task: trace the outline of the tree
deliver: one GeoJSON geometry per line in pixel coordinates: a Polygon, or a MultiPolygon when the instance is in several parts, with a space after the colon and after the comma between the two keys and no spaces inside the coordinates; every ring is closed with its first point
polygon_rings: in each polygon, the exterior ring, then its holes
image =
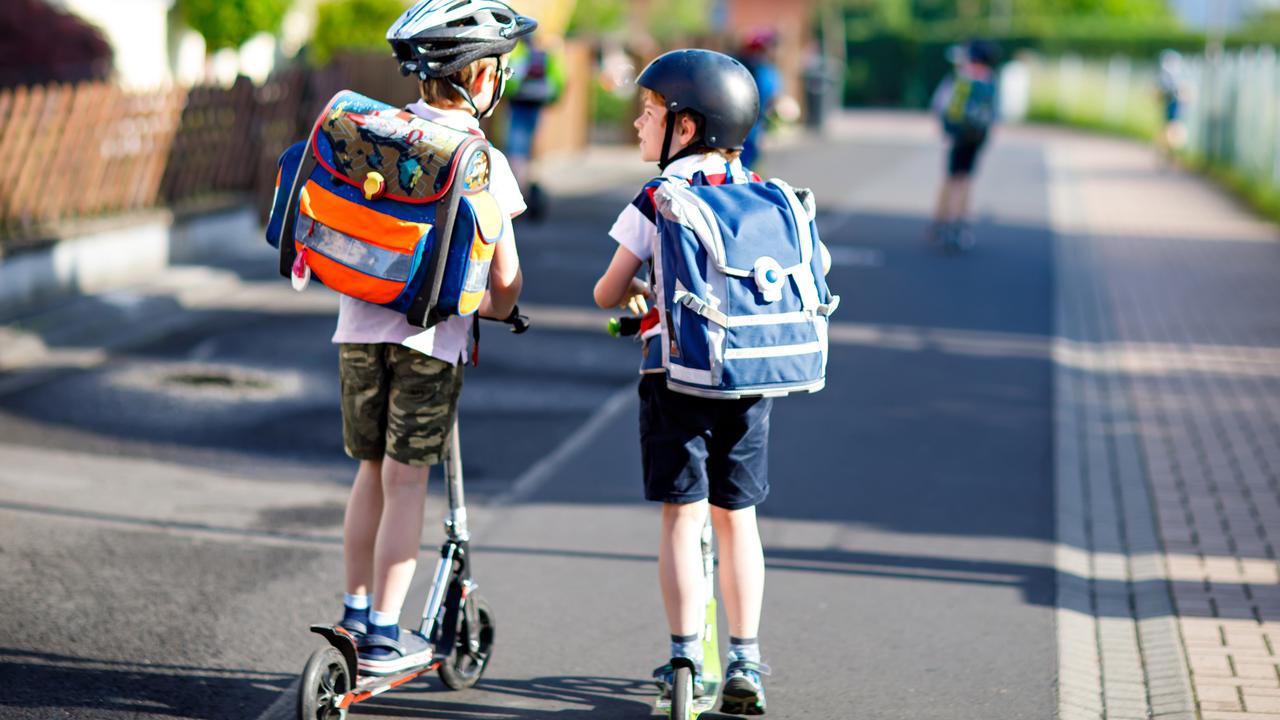
{"type": "Polygon", "coordinates": [[[326,63],[340,50],[362,50],[391,52],[386,40],[386,31],[409,5],[409,0],[326,0],[317,9],[317,23],[310,46],[312,56],[318,63],[326,63]]]}
{"type": "Polygon", "coordinates": [[[605,35],[619,30],[625,27],[627,19],[627,3],[623,0],[578,0],[575,4],[569,23],[568,33],[576,35],[605,35]]]}
{"type": "Polygon", "coordinates": [[[289,8],[292,0],[176,0],[178,13],[185,23],[203,36],[208,50],[214,51],[226,48],[238,48],[255,35],[264,32],[274,34],[278,32],[285,14],[289,8]]]}

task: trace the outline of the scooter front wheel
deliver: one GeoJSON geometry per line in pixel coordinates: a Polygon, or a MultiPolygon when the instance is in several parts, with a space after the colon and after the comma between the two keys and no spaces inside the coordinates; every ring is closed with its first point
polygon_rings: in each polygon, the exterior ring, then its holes
{"type": "Polygon", "coordinates": [[[439,676],[446,686],[455,691],[473,687],[484,672],[491,656],[494,637],[494,616],[486,601],[477,594],[465,599],[466,605],[458,615],[457,639],[452,653],[439,668],[439,676]]]}
{"type": "Polygon", "coordinates": [[[693,694],[693,669],[687,666],[676,666],[673,672],[670,718],[674,720],[693,720],[694,715],[693,710],[694,705],[693,694]]]}
{"type": "Polygon", "coordinates": [[[327,647],[313,653],[306,664],[301,678],[298,700],[298,720],[345,720],[348,709],[336,706],[342,697],[352,689],[352,682],[345,659],[340,651],[332,647],[327,647]]]}

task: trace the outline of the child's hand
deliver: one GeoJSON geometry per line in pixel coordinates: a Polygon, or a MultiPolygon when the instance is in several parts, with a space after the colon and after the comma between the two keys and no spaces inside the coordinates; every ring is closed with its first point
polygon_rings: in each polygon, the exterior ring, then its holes
{"type": "Polygon", "coordinates": [[[619,307],[627,310],[634,315],[643,317],[648,311],[648,305],[647,301],[650,296],[650,290],[648,284],[638,278],[632,277],[624,298],[619,307]]]}

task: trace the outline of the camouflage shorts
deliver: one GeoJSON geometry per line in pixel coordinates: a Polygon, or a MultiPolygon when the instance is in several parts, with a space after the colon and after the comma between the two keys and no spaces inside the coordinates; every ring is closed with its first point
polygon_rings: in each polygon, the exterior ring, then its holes
{"type": "Polygon", "coordinates": [[[384,454],[399,462],[416,466],[425,466],[441,463],[456,415],[463,376],[462,366],[445,362],[397,344],[345,344],[340,344],[340,373],[344,444],[347,455],[359,460],[381,459],[384,454]]]}

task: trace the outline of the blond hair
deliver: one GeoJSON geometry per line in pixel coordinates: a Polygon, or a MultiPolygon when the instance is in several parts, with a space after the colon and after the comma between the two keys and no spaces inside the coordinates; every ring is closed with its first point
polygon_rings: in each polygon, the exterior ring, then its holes
{"type": "MultiPolygon", "coordinates": [[[[666,107],[666,98],[660,93],[648,88],[642,88],[642,102],[650,102],[664,108],[666,107]]],[[[689,118],[700,130],[703,124],[703,119],[699,113],[691,110],[680,110],[675,116],[677,123],[682,118],[689,118]]],[[[716,153],[727,161],[731,162],[739,158],[742,151],[718,148],[707,148],[708,152],[716,153]]],[[[694,143],[700,142],[702,138],[695,138],[694,143]]]]}
{"type": "Polygon", "coordinates": [[[469,90],[476,79],[481,76],[485,69],[492,68],[496,75],[498,68],[498,57],[485,57],[477,60],[464,67],[448,78],[437,78],[431,77],[418,80],[420,98],[429,105],[440,107],[455,107],[463,104],[465,99],[450,82],[469,90]]]}

